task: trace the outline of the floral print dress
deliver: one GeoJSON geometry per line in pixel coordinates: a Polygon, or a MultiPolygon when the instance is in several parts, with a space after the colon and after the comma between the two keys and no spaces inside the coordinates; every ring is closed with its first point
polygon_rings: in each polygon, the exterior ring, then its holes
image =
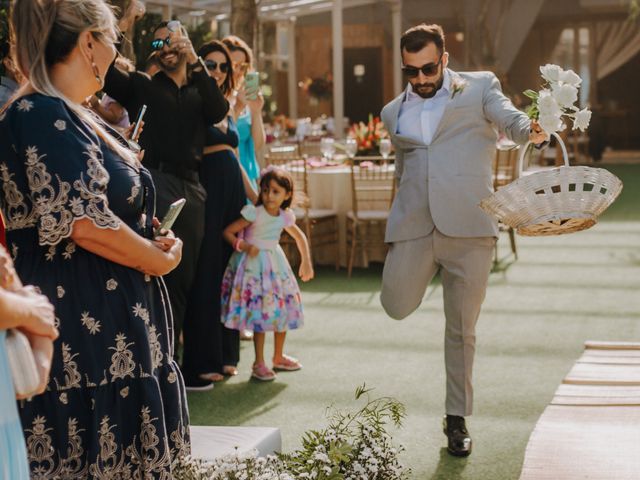
{"type": "Polygon", "coordinates": [[[222,288],[222,321],[227,328],[242,330],[248,329],[256,332],[275,331],[280,332],[301,327],[303,323],[303,315],[300,291],[294,274],[279,243],[282,230],[295,224],[295,216],[292,210],[280,211],[278,216],[271,216],[263,206],[245,205],[241,213],[244,218],[253,223],[244,230],[244,240],[260,249],[258,256],[251,257],[245,252],[234,252],[223,277],[222,288]]]}
{"type": "Polygon", "coordinates": [[[87,219],[100,229],[117,229],[124,223],[141,235],[151,236],[155,189],[147,169],[129,165],[112,151],[59,99],[33,93],[14,102],[0,117],[0,200],[7,227],[7,244],[23,283],[36,285],[54,304],[60,336],[55,342],[52,371],[46,392],[19,404],[32,478],[39,479],[139,479],[171,479],[171,465],[176,456],[188,453],[188,413],[181,374],[173,360],[171,315],[162,278],[148,276],[80,248],[70,237],[75,220],[87,219]]]}

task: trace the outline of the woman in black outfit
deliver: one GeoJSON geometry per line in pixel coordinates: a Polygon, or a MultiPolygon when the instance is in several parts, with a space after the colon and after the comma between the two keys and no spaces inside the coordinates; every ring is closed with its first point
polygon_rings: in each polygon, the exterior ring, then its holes
{"type": "MultiPolygon", "coordinates": [[[[184,332],[184,355],[183,370],[188,390],[207,390],[213,387],[213,382],[222,380],[225,375],[236,375],[239,358],[239,331],[227,329],[220,321],[222,278],[233,248],[223,239],[222,233],[225,227],[239,217],[240,211],[247,201],[243,179],[243,172],[237,157],[238,135],[234,120],[230,112],[225,119],[207,130],[206,145],[200,172],[200,180],[207,193],[205,208],[205,233],[200,252],[198,268],[186,317],[184,332]]],[[[227,48],[220,41],[211,41],[200,48],[198,55],[203,58],[210,75],[216,80],[223,94],[228,98],[232,96],[234,86],[231,60],[227,48]]]]}

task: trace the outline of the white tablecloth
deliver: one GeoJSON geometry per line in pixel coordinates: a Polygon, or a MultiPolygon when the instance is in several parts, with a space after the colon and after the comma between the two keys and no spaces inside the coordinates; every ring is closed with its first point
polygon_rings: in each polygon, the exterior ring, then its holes
{"type": "MultiPolygon", "coordinates": [[[[339,252],[341,265],[346,267],[348,259],[348,252],[346,232],[346,215],[352,208],[352,196],[351,171],[349,166],[328,167],[318,168],[308,170],[308,193],[311,203],[311,208],[318,209],[329,209],[337,212],[339,221],[339,252]]],[[[335,251],[329,247],[320,247],[314,254],[314,258],[317,263],[329,265],[335,263],[335,251]]],[[[368,261],[383,262],[387,249],[381,244],[380,248],[370,253],[368,261]]],[[[364,266],[362,256],[356,250],[355,266],[364,266]]],[[[360,205],[359,209],[366,209],[367,205],[360,205]]],[[[383,239],[383,233],[382,229],[378,234],[383,239]]]]}

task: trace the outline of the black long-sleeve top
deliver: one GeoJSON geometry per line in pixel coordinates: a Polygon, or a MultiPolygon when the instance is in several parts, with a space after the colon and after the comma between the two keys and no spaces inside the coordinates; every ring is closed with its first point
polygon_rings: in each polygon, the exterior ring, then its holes
{"type": "Polygon", "coordinates": [[[175,82],[162,71],[151,77],[141,72],[124,72],[118,69],[112,63],[105,80],[104,92],[117,101],[128,111],[131,122],[135,121],[137,113],[143,104],[148,105],[144,120],[144,128],[138,143],[145,151],[144,163],[146,167],[157,168],[162,164],[175,169],[198,170],[205,142],[205,132],[207,127],[221,121],[229,111],[229,105],[214,80],[204,70],[192,72],[189,82],[180,88],[175,82]]]}

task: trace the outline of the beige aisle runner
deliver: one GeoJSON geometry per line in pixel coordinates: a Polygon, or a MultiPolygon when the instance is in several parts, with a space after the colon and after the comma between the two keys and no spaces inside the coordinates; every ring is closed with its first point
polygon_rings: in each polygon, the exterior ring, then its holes
{"type": "Polygon", "coordinates": [[[590,341],[585,343],[585,352],[572,368],[556,391],[551,403],[545,410],[536,425],[527,446],[520,480],[640,480],[640,343],[590,341]]]}
{"type": "Polygon", "coordinates": [[[623,406],[560,406],[552,405],[547,407],[538,422],[530,438],[525,454],[524,464],[520,480],[639,480],[640,474],[640,408],[623,406]]]}

